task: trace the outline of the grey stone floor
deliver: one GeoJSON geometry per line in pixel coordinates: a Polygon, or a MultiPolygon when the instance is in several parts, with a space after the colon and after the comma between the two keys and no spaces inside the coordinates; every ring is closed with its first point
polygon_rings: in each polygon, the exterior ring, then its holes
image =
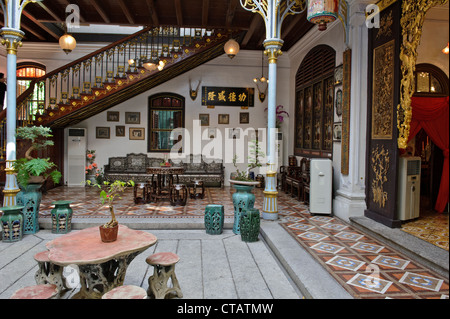
{"type": "MultiPolygon", "coordinates": [[[[149,231],[158,237],[158,243],[136,257],[131,263],[128,268],[124,283],[148,288],[147,278],[153,273],[153,268],[145,262],[145,258],[154,252],[165,251],[175,252],[180,256],[180,260],[176,267],[176,272],[183,294],[183,299],[300,299],[304,297],[261,237],[258,242],[248,243],[242,241],[239,235],[235,235],[231,229],[225,229],[222,235],[209,235],[203,230],[195,229],[173,230],[164,230],[154,229],[149,231]]],[[[32,235],[25,235],[21,241],[14,243],[8,243],[0,242],[0,299],[8,299],[17,289],[35,284],[34,275],[37,269],[37,264],[33,257],[38,252],[45,250],[45,243],[59,235],[53,234],[47,229],[43,229],[32,235]]],[[[79,280],[74,268],[66,267],[65,272],[69,284],[75,288],[63,294],[61,298],[69,298],[79,290],[75,287],[79,280]]]]}

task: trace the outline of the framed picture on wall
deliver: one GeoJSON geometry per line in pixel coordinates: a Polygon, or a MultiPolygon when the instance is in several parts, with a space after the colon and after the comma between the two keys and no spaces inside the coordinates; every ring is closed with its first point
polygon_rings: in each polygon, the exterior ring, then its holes
{"type": "Polygon", "coordinates": [[[342,123],[340,122],[338,123],[334,123],[333,126],[333,141],[340,142],[342,137],[342,123]]]}
{"type": "Polygon", "coordinates": [[[240,115],[240,124],[249,124],[249,112],[241,112],[240,115]]]}
{"type": "Polygon", "coordinates": [[[110,128],[108,127],[96,127],[96,138],[99,139],[109,139],[110,137],[110,128]]]}
{"type": "Polygon", "coordinates": [[[107,111],[107,121],[111,121],[118,122],[119,120],[119,114],[121,114],[117,111],[107,111]]]}
{"type": "Polygon", "coordinates": [[[202,127],[203,126],[209,126],[209,114],[199,114],[199,119],[202,127]]]}
{"type": "Polygon", "coordinates": [[[342,91],[343,90],[339,89],[336,91],[335,104],[335,110],[337,115],[340,116],[342,115],[342,110],[343,112],[342,105],[342,91]]]}
{"type": "Polygon", "coordinates": [[[116,137],[124,137],[125,135],[125,126],[116,126],[115,130],[116,134],[116,137]]]}
{"type": "Polygon", "coordinates": [[[130,127],[129,130],[129,139],[132,140],[144,140],[145,138],[145,128],[136,128],[130,127]]]}
{"type": "Polygon", "coordinates": [[[128,124],[140,124],[140,112],[125,112],[125,123],[128,124]]]}
{"type": "Polygon", "coordinates": [[[229,124],[229,114],[219,114],[218,117],[218,124],[229,124]]]}

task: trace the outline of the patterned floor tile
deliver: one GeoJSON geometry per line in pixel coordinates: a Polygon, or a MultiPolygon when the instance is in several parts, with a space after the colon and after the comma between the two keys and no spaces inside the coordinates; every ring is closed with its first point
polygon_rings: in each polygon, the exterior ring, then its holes
{"type": "Polygon", "coordinates": [[[372,263],[394,268],[403,270],[407,267],[410,262],[410,261],[398,258],[388,256],[378,255],[372,262],[372,263]]]}
{"type": "Polygon", "coordinates": [[[414,273],[406,272],[402,278],[401,277],[400,282],[409,285],[434,291],[439,291],[443,283],[443,280],[419,274],[414,273]]]}
{"type": "Polygon", "coordinates": [[[364,237],[365,236],[357,233],[351,232],[341,232],[335,235],[334,236],[341,239],[350,240],[356,241],[364,237]]]}
{"type": "Polygon", "coordinates": [[[351,246],[351,248],[369,252],[377,253],[383,250],[384,246],[380,246],[378,245],[361,242],[358,242],[351,246]]]}
{"type": "Polygon", "coordinates": [[[350,279],[347,283],[347,284],[359,287],[365,289],[378,293],[383,294],[387,291],[392,284],[392,282],[375,277],[362,274],[356,274],[355,276],[350,279]]]}
{"type": "Polygon", "coordinates": [[[311,247],[311,248],[322,252],[330,253],[334,254],[338,253],[344,249],[344,247],[327,243],[318,243],[312,246],[311,247]]]}
{"type": "Polygon", "coordinates": [[[322,240],[328,237],[327,235],[313,232],[305,232],[300,234],[299,233],[298,237],[303,237],[301,238],[308,239],[318,241],[322,240]]]}
{"type": "Polygon", "coordinates": [[[366,263],[359,260],[357,260],[342,256],[336,256],[326,262],[326,264],[342,268],[349,270],[356,271],[366,263]]]}

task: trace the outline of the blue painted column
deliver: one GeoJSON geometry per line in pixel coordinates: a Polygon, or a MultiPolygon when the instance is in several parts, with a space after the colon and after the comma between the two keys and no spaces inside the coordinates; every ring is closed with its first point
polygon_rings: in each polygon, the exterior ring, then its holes
{"type": "Polygon", "coordinates": [[[6,123],[7,127],[6,134],[6,176],[4,192],[4,199],[3,206],[16,206],[16,195],[20,190],[18,186],[13,166],[16,159],[16,122],[17,118],[16,111],[16,86],[17,50],[22,44],[22,40],[25,34],[20,28],[21,15],[24,8],[29,2],[40,2],[44,0],[0,0],[0,6],[3,11],[4,19],[4,27],[0,30],[1,44],[5,45],[7,53],[7,108],[6,123]]]}

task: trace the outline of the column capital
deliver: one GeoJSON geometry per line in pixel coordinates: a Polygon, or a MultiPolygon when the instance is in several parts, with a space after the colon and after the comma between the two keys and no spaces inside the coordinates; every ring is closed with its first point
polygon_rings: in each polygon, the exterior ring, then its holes
{"type": "Polygon", "coordinates": [[[18,29],[7,28],[5,27],[1,29],[0,30],[0,36],[2,37],[1,44],[6,46],[7,54],[12,54],[16,55],[17,53],[17,49],[22,46],[22,41],[24,34],[24,32],[18,29]]]}
{"type": "Polygon", "coordinates": [[[277,62],[277,58],[282,55],[282,53],[281,48],[284,42],[283,40],[276,38],[272,38],[274,39],[266,39],[263,43],[265,49],[264,53],[267,57],[268,55],[269,64],[272,64],[277,62]]]}

